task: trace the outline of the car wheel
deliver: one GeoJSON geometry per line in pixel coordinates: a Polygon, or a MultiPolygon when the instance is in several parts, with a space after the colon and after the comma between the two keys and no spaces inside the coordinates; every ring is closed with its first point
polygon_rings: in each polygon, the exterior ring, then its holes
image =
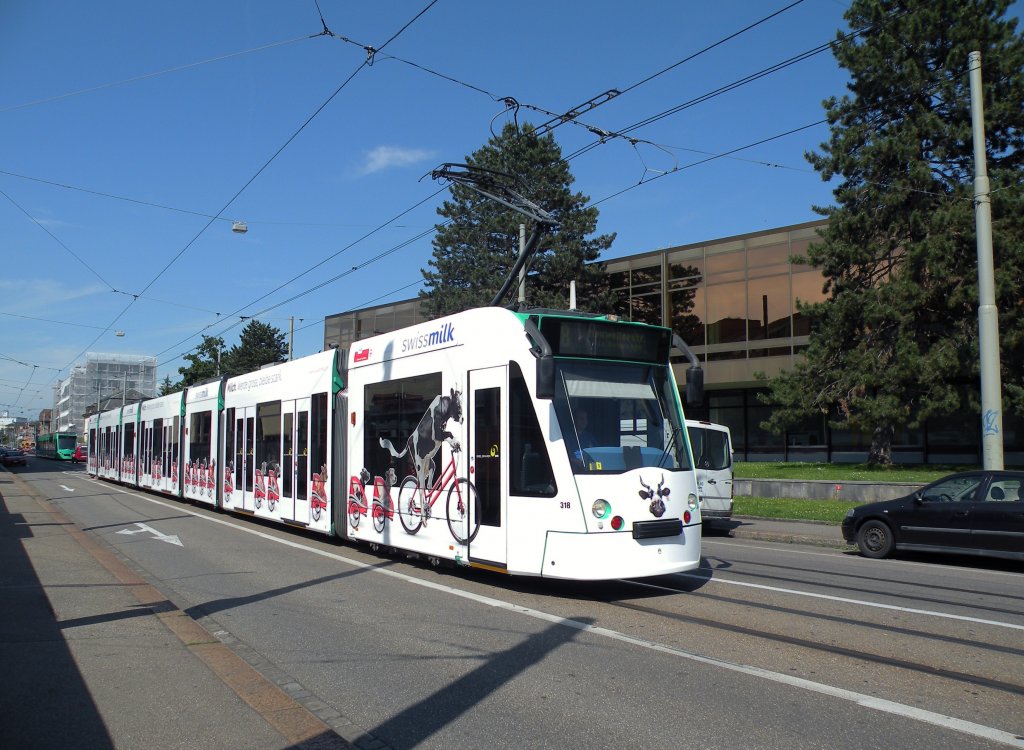
{"type": "Polygon", "coordinates": [[[877,520],[869,520],[859,527],[857,538],[857,545],[862,555],[869,558],[877,559],[884,558],[890,555],[894,546],[894,539],[892,529],[887,523],[877,520]]]}

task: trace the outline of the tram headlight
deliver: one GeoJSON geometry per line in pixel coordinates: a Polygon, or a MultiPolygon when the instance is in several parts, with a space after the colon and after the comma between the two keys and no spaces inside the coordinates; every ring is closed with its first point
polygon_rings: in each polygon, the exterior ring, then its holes
{"type": "Polygon", "coordinates": [[[595,517],[599,519],[607,518],[611,511],[611,507],[607,500],[602,499],[598,499],[593,502],[592,511],[595,517]]]}
{"type": "Polygon", "coordinates": [[[695,510],[698,506],[698,500],[695,494],[692,493],[688,495],[687,506],[691,511],[695,510]]]}

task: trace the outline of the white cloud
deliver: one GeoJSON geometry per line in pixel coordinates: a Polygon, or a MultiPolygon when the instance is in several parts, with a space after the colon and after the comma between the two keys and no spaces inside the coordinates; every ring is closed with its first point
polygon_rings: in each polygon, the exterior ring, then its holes
{"type": "MultiPolygon", "coordinates": [[[[94,282],[89,284],[76,284],[56,279],[39,278],[33,279],[21,279],[9,278],[0,280],[0,309],[9,312],[27,314],[33,314],[39,311],[53,312],[55,308],[68,307],[70,302],[103,293],[109,293],[109,288],[94,282]]],[[[61,317],[52,314],[45,317],[61,317]]]]}
{"type": "Polygon", "coordinates": [[[394,167],[401,167],[408,166],[423,162],[434,157],[434,152],[423,149],[411,149],[392,146],[378,146],[367,153],[365,161],[359,170],[359,174],[366,175],[394,167]]]}

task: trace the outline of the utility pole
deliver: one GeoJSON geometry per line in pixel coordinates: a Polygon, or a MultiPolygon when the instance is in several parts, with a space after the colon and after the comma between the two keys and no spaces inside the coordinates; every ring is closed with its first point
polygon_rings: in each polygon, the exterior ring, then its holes
{"type": "Polygon", "coordinates": [[[128,367],[127,365],[124,374],[124,381],[123,385],[124,385],[122,393],[122,407],[124,407],[126,402],[127,383],[128,371],[128,367]]]}
{"type": "MultiPolygon", "coordinates": [[[[526,276],[526,270],[525,265],[519,269],[519,279],[518,300],[521,305],[525,304],[526,296],[525,288],[526,276]]],[[[519,223],[519,253],[520,257],[524,256],[526,251],[526,227],[525,223],[519,223]]]]}
{"type": "Polygon", "coordinates": [[[983,465],[986,470],[1003,469],[1000,356],[997,307],[995,299],[990,184],[987,171],[984,127],[981,53],[976,51],[969,54],[971,110],[975,166],[974,194],[978,266],[979,320],[979,349],[981,384],[982,435],[983,465]]]}
{"type": "Polygon", "coordinates": [[[294,325],[294,316],[289,316],[289,330],[288,353],[288,361],[292,361],[293,357],[293,347],[294,325]]]}

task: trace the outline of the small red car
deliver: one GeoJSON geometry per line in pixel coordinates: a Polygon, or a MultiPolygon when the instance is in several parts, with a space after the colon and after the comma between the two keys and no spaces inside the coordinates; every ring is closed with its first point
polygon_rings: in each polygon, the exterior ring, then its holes
{"type": "Polygon", "coordinates": [[[72,459],[72,463],[85,462],[87,459],[88,455],[86,446],[82,445],[78,445],[75,449],[72,459]]]}

